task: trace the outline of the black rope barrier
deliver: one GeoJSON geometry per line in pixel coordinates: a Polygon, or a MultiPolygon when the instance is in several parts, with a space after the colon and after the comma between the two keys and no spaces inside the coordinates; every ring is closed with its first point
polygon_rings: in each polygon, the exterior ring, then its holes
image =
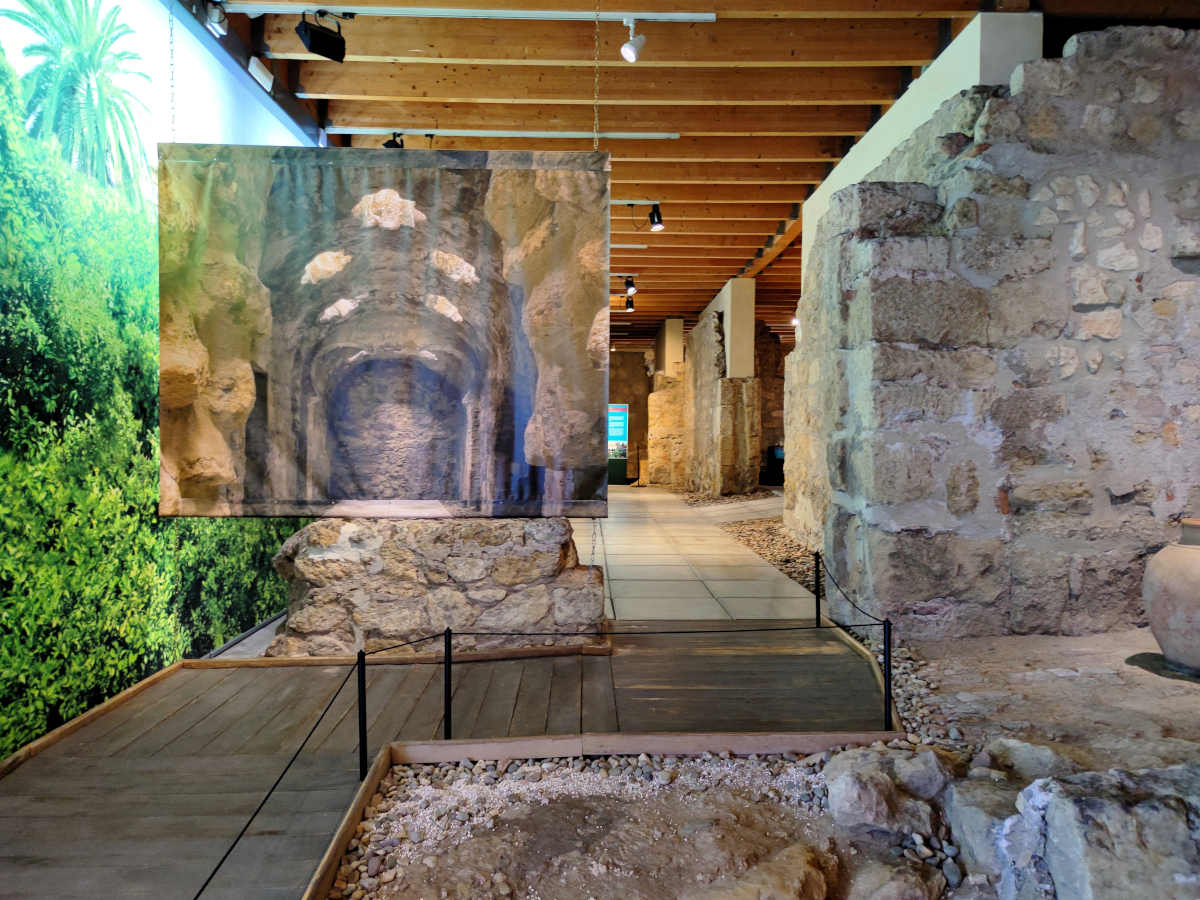
{"type": "MultiPolygon", "coordinates": [[[[824,570],[839,592],[843,597],[851,606],[862,614],[874,620],[874,624],[883,625],[886,620],[878,617],[864,610],[856,604],[842,588],[827,566],[824,570]]],[[[850,627],[861,627],[859,626],[847,626],[850,627]]]]}

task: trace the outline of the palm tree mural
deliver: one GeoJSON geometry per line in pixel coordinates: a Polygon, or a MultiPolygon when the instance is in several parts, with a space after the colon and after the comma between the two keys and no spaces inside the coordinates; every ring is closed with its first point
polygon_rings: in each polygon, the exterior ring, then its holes
{"type": "Polygon", "coordinates": [[[120,187],[136,197],[146,162],[132,113],[135,104],[145,108],[141,101],[117,82],[131,75],[149,80],[145,73],[131,70],[129,64],[141,58],[134,52],[114,49],[119,40],[134,33],[131,28],[118,22],[119,6],[102,11],[101,0],[22,0],[23,10],[0,10],[0,16],[18,23],[36,34],[39,39],[24,48],[23,56],[41,60],[22,77],[25,125],[31,137],[56,141],[62,156],[71,166],[105,184],[120,187]]]}

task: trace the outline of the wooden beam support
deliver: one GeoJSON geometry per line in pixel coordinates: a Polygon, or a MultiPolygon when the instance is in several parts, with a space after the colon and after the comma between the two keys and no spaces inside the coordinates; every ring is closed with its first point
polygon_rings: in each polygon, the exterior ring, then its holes
{"type": "MultiPolygon", "coordinates": [[[[600,109],[600,130],[611,132],[665,132],[699,136],[742,135],[780,136],[863,135],[869,126],[872,106],[715,106],[709,107],[641,106],[600,109]]],[[[586,107],[546,105],[529,107],[493,104],[392,103],[359,101],[332,101],[331,108],[332,123],[353,133],[361,128],[502,130],[507,131],[564,131],[590,133],[593,129],[593,111],[586,107]]]]}
{"type": "MultiPolygon", "coordinates": [[[[853,0],[807,0],[802,5],[790,0],[721,0],[706,7],[721,19],[751,18],[794,19],[819,18],[838,19],[926,17],[972,17],[978,10],[978,0],[853,0]]],[[[601,11],[617,10],[635,14],[645,12],[679,13],[697,11],[694,0],[605,0],[600,6],[601,11]]],[[[594,0],[522,0],[521,8],[532,10],[562,10],[592,14],[595,8],[594,0]]],[[[430,0],[422,3],[422,7],[434,9],[496,9],[496,0],[430,0]]],[[[373,6],[395,7],[395,0],[354,0],[357,8],[373,6]]],[[[268,7],[272,0],[260,0],[258,7],[268,7]]],[[[282,9],[290,0],[278,0],[282,9]]]]}
{"type": "Polygon", "coordinates": [[[767,203],[756,205],[742,203],[682,202],[662,202],[661,206],[665,227],[663,232],[649,232],[648,219],[649,206],[642,205],[628,206],[616,201],[611,208],[610,218],[614,228],[621,231],[636,230],[652,234],[666,234],[676,230],[680,233],[697,233],[686,228],[690,220],[713,220],[702,223],[701,227],[718,229],[701,233],[743,233],[737,224],[737,220],[754,220],[756,224],[746,230],[757,232],[774,229],[779,221],[790,214],[793,204],[780,202],[767,203]],[[763,221],[771,223],[766,230],[762,225],[763,221]]]}
{"type": "Polygon", "coordinates": [[[612,166],[611,179],[613,183],[654,182],[672,184],[748,184],[766,185],[819,183],[824,178],[825,168],[821,163],[695,163],[669,165],[650,163],[617,163],[612,166]]]}
{"type": "MultiPolygon", "coordinates": [[[[343,65],[327,61],[302,62],[299,96],[312,99],[505,104],[556,104],[593,106],[593,66],[574,67],[470,65],[459,64],[421,65],[394,63],[347,63],[343,65]]],[[[899,90],[902,72],[912,68],[842,68],[812,69],[799,76],[792,69],[747,67],[732,68],[606,68],[600,72],[599,101],[602,106],[649,106],[653,105],[702,106],[732,104],[751,106],[850,104],[879,104],[893,99],[899,90]]]]}
{"type": "MultiPolygon", "coordinates": [[[[811,182],[791,184],[718,184],[625,183],[621,182],[613,183],[610,188],[612,202],[616,205],[629,200],[664,202],[674,201],[695,203],[714,202],[737,204],[755,204],[781,202],[796,203],[805,199],[807,184],[819,183],[819,178],[811,182]]],[[[664,208],[663,213],[665,222],[666,212],[664,208]]]]}
{"type": "MultiPolygon", "coordinates": [[[[638,72],[660,67],[742,67],[752,61],[758,67],[842,67],[924,65],[934,58],[937,46],[939,14],[924,18],[848,22],[795,19],[791,21],[719,20],[713,23],[638,22],[638,32],[648,39],[637,64],[638,72]]],[[[594,35],[592,22],[387,17],[365,18],[341,24],[347,45],[346,63],[370,62],[563,66],[593,66],[594,35]]],[[[278,58],[321,59],[306,50],[295,32],[298,15],[269,16],[264,35],[271,56],[278,58]]],[[[628,39],[628,31],[618,22],[600,23],[600,65],[617,70],[629,67],[619,56],[620,45],[628,39]]]]}
{"type": "MultiPolygon", "coordinates": [[[[609,153],[613,162],[673,162],[743,163],[837,162],[844,153],[841,139],[833,137],[684,137],[673,140],[600,140],[600,150],[609,153]]],[[[517,138],[469,138],[435,136],[432,140],[409,134],[405,144],[413,149],[459,150],[568,151],[592,151],[591,139],[517,138]]],[[[351,135],[355,147],[379,148],[387,135],[351,135]]]]}

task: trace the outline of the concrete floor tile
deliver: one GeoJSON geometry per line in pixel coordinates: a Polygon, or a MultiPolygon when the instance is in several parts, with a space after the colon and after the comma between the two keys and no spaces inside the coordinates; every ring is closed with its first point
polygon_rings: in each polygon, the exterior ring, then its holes
{"type": "Polygon", "coordinates": [[[696,574],[691,567],[685,564],[679,565],[658,565],[614,564],[610,562],[607,570],[610,578],[616,580],[648,580],[693,581],[697,580],[696,574]]]}
{"type": "Polygon", "coordinates": [[[614,600],[652,598],[688,600],[711,600],[712,596],[702,581],[613,580],[609,581],[614,600]]]}
{"type": "Polygon", "coordinates": [[[730,581],[737,580],[767,580],[788,579],[779,570],[764,561],[756,565],[723,565],[701,564],[692,563],[699,577],[705,580],[730,581]]]}
{"type": "Polygon", "coordinates": [[[715,601],[710,598],[703,600],[682,598],[651,597],[634,599],[628,598],[618,598],[614,601],[618,619],[664,619],[668,620],[695,619],[730,619],[728,613],[715,601]]]}
{"type": "Polygon", "coordinates": [[[711,593],[721,599],[732,597],[787,598],[811,598],[812,594],[802,586],[785,577],[777,581],[759,580],[732,580],[726,581],[710,580],[703,582],[711,593]]]}
{"type": "Polygon", "coordinates": [[[723,597],[720,604],[736,619],[810,619],[814,617],[815,607],[812,598],[789,597],[783,598],[773,597],[723,597]]]}

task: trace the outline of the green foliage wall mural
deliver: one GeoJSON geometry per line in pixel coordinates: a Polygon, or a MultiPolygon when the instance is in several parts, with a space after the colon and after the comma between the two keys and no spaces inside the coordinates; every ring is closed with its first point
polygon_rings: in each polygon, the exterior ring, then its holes
{"type": "Polygon", "coordinates": [[[286,606],[286,587],[270,568],[271,555],[302,522],[281,519],[163,520],[157,518],[157,227],[137,182],[149,181],[127,106],[137,100],[110,94],[108,103],[94,103],[79,82],[137,62],[120,49],[121,25],[97,0],[23,0],[39,22],[52,18],[38,58],[66,70],[34,67],[21,82],[0,55],[0,736],[1,757],[181,656],[202,654],[286,606]]]}

